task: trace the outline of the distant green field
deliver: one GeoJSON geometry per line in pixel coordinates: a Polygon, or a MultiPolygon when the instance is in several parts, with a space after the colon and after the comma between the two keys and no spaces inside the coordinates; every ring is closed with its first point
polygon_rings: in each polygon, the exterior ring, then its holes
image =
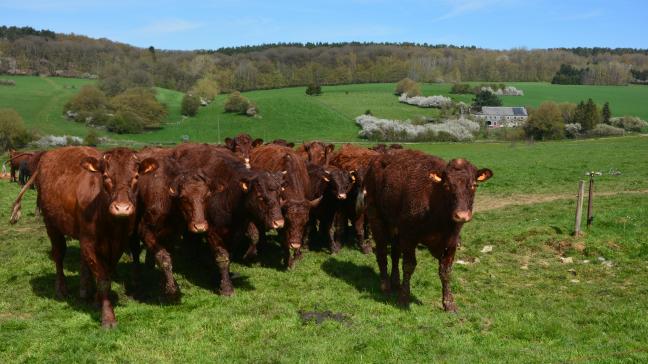
{"type": "MultiPolygon", "coordinates": [[[[227,96],[221,94],[210,106],[201,109],[197,117],[184,119],[180,114],[181,93],[158,88],[158,98],[168,106],[169,114],[163,129],[136,135],[111,135],[112,139],[150,143],[160,142],[178,143],[185,134],[193,141],[217,142],[229,136],[244,132],[269,140],[279,138],[297,141],[313,139],[322,139],[332,141],[360,141],[357,137],[358,128],[353,121],[355,117],[369,110],[378,117],[402,120],[419,116],[438,116],[438,111],[434,109],[424,109],[399,103],[393,94],[394,84],[358,84],[323,87],[324,95],[317,97],[306,96],[302,87],[248,92],[244,94],[259,105],[260,117],[254,118],[223,113],[223,105],[227,96]]],[[[0,107],[13,107],[22,115],[28,126],[43,134],[70,134],[83,136],[88,132],[86,127],[66,120],[62,115],[63,104],[83,85],[94,81],[60,78],[18,77],[4,77],[17,81],[16,87],[0,86],[0,107]]],[[[506,83],[524,90],[525,97],[503,97],[505,105],[537,106],[545,100],[577,102],[591,97],[599,104],[609,101],[614,116],[635,115],[648,120],[648,87],[634,85],[628,86],[568,86],[543,83],[506,83]]],[[[468,95],[449,95],[451,84],[424,84],[422,90],[425,95],[448,95],[457,100],[470,102],[472,97],[468,95]]]]}

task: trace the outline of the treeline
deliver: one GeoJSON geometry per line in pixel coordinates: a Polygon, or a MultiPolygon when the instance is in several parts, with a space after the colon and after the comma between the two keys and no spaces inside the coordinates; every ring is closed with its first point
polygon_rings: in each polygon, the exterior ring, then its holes
{"type": "Polygon", "coordinates": [[[48,31],[36,31],[30,28],[21,31],[13,29],[10,36],[0,37],[0,73],[54,75],[75,77],[98,75],[102,77],[119,73],[124,80],[109,80],[117,84],[132,82],[129,86],[152,85],[183,91],[190,90],[199,79],[210,79],[217,83],[221,91],[263,89],[296,86],[383,82],[395,82],[406,77],[419,82],[450,82],[473,81],[505,82],[512,81],[550,81],[563,64],[594,70],[591,84],[615,84],[630,81],[630,71],[648,69],[648,55],[645,50],[590,48],[530,50],[523,49],[491,50],[469,47],[407,43],[283,43],[193,51],[166,51],[153,48],[139,48],[105,39],[94,39],[77,35],[56,34],[53,38],[48,31]]]}
{"type": "Polygon", "coordinates": [[[631,66],[619,62],[613,61],[611,62],[591,65],[584,68],[580,68],[566,64],[562,64],[560,68],[554,76],[551,82],[555,84],[586,85],[625,85],[632,81],[636,74],[636,70],[631,69],[631,66]]]}

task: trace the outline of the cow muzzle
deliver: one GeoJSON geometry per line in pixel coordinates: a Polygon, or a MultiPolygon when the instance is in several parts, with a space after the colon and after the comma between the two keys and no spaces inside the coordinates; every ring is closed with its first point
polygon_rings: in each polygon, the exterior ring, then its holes
{"type": "Polygon", "coordinates": [[[128,202],[114,202],[110,204],[109,211],[113,216],[120,217],[126,217],[131,216],[134,212],[135,209],[132,203],[128,202]]]}
{"type": "Polygon", "coordinates": [[[337,195],[337,197],[339,200],[343,200],[346,199],[347,196],[346,193],[341,193],[337,195]]]}
{"type": "Polygon", "coordinates": [[[279,229],[283,228],[285,223],[284,219],[280,219],[278,220],[274,220],[271,225],[273,229],[279,229]]]}
{"type": "Polygon", "coordinates": [[[456,223],[457,222],[463,223],[468,222],[472,219],[472,212],[468,210],[463,210],[465,211],[455,211],[453,215],[453,219],[456,223]]]}
{"type": "Polygon", "coordinates": [[[197,223],[192,223],[190,226],[190,231],[193,233],[204,233],[207,231],[208,227],[208,223],[206,222],[201,222],[197,223]]]}

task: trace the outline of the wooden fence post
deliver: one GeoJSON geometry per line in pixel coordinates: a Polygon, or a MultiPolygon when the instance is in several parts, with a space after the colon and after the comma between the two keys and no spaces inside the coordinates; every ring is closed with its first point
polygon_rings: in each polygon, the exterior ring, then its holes
{"type": "Polygon", "coordinates": [[[576,216],[575,223],[574,236],[578,237],[581,233],[581,227],[582,211],[584,196],[584,181],[580,179],[578,187],[578,191],[576,211],[576,216]]]}
{"type": "Polygon", "coordinates": [[[593,202],[594,182],[594,175],[590,176],[589,187],[588,198],[587,219],[587,228],[588,228],[592,225],[593,219],[593,202]]]}

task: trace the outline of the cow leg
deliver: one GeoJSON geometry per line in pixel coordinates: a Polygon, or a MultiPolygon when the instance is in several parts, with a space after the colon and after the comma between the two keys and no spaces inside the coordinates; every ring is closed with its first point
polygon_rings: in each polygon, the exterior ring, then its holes
{"type": "Polygon", "coordinates": [[[456,247],[449,247],[446,251],[442,257],[439,262],[439,276],[441,280],[442,286],[442,303],[445,311],[453,312],[457,312],[457,307],[454,301],[454,298],[451,291],[450,282],[450,278],[456,247]]]}
{"type": "Polygon", "coordinates": [[[376,243],[376,258],[379,269],[380,283],[380,288],[382,292],[389,293],[391,289],[388,277],[387,264],[387,250],[388,236],[385,229],[385,226],[382,221],[378,220],[371,224],[373,229],[376,243]]]}
{"type": "Polygon", "coordinates": [[[328,241],[330,248],[332,254],[335,254],[339,252],[341,248],[340,242],[336,240],[335,231],[333,222],[335,217],[333,214],[327,213],[320,219],[320,230],[326,237],[328,241]]]}
{"type": "Polygon", "coordinates": [[[64,235],[56,229],[47,225],[47,233],[50,239],[52,248],[51,256],[54,261],[56,269],[55,290],[55,294],[58,299],[62,299],[67,296],[67,287],[65,279],[63,263],[67,248],[67,247],[64,235]]]}
{"type": "Polygon", "coordinates": [[[218,266],[220,274],[220,295],[226,296],[230,296],[235,292],[231,281],[229,269],[230,262],[229,258],[229,254],[223,241],[219,235],[209,230],[207,240],[213,251],[215,258],[215,260],[218,266]]]}
{"type": "Polygon", "coordinates": [[[334,239],[340,246],[343,240],[347,221],[346,217],[341,211],[337,211],[333,217],[334,233],[334,239]]]}
{"type": "Polygon", "coordinates": [[[79,296],[83,299],[88,299],[91,295],[94,288],[94,282],[92,278],[92,274],[88,265],[83,257],[81,257],[80,262],[80,283],[79,296]]]}
{"type": "Polygon", "coordinates": [[[400,272],[399,268],[400,264],[399,263],[401,255],[401,250],[399,244],[398,239],[395,239],[391,246],[391,272],[390,283],[392,292],[397,292],[400,287],[400,272]]]}
{"type": "Polygon", "coordinates": [[[16,176],[16,169],[13,165],[13,163],[10,163],[10,182],[15,182],[17,181],[16,176]]]}
{"type": "Polygon", "coordinates": [[[354,226],[356,238],[357,243],[364,254],[368,254],[372,252],[371,246],[369,242],[366,238],[368,237],[368,224],[365,220],[365,215],[364,213],[358,216],[357,216],[354,222],[354,226]]]}
{"type": "Polygon", "coordinates": [[[112,304],[110,301],[109,297],[111,286],[110,271],[103,260],[98,257],[95,248],[95,242],[89,239],[82,239],[80,241],[82,259],[84,259],[95,277],[97,284],[97,288],[96,297],[101,307],[101,323],[102,327],[108,329],[116,327],[117,323],[112,304]]]}
{"type": "Polygon", "coordinates": [[[258,256],[257,245],[260,239],[260,235],[261,233],[255,224],[249,223],[245,234],[250,241],[250,244],[246,252],[243,257],[244,261],[245,260],[253,259],[258,256]]]}
{"type": "Polygon", "coordinates": [[[158,244],[155,234],[151,231],[145,228],[143,236],[143,240],[149,252],[153,255],[158,266],[163,273],[163,279],[161,283],[163,287],[164,294],[170,298],[174,298],[178,296],[179,292],[178,286],[173,276],[171,258],[167,250],[158,244]]]}
{"type": "Polygon", "coordinates": [[[403,249],[403,283],[401,286],[400,293],[398,296],[398,304],[405,306],[409,304],[410,300],[410,280],[416,268],[416,246],[406,247],[408,248],[403,249]]]}

